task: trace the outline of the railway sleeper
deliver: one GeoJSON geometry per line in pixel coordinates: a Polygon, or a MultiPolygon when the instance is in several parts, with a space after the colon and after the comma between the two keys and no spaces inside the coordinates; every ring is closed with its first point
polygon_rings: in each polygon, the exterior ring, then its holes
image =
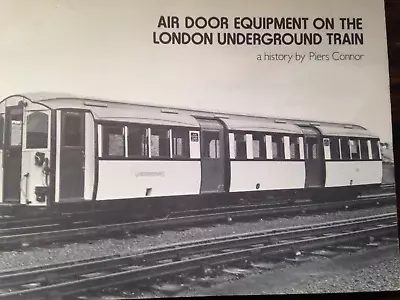
{"type": "MultiPolygon", "coordinates": [[[[160,256],[153,257],[153,260],[149,259],[147,261],[166,264],[161,269],[161,273],[157,273],[152,276],[166,276],[166,275],[178,272],[183,272],[193,269],[191,268],[198,269],[199,263],[203,262],[203,265],[211,266],[241,261],[250,261],[253,249],[241,248],[238,247],[232,252],[217,254],[208,253],[210,251],[199,251],[204,253],[195,260],[193,260],[194,256],[190,257],[191,261],[186,262],[182,261],[171,262],[170,258],[160,262],[160,256]]],[[[371,234],[365,229],[362,233],[357,236],[349,234],[337,234],[339,237],[334,239],[327,237],[312,238],[308,240],[286,240],[286,244],[282,244],[260,247],[259,250],[267,256],[274,254],[289,257],[298,257],[298,251],[304,252],[311,249],[320,249],[324,247],[328,247],[334,244],[343,244],[354,243],[354,239],[370,240],[371,234]]],[[[153,275],[149,273],[154,268],[150,268],[137,275],[141,278],[146,278],[145,274],[153,275]]],[[[106,266],[110,270],[117,270],[117,266],[111,262],[106,266]]],[[[382,230],[378,227],[374,227],[379,231],[372,236],[384,235],[382,230]]],[[[103,266],[102,271],[107,270],[103,266]]],[[[85,268],[86,273],[90,271],[85,268]]],[[[190,250],[186,253],[190,254],[190,250]]],[[[126,263],[120,265],[126,265],[126,263]]]]}

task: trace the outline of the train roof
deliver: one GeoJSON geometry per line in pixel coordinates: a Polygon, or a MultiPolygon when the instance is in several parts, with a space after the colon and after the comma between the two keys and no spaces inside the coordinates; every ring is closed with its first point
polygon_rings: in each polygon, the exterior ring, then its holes
{"type": "Polygon", "coordinates": [[[227,126],[229,130],[251,131],[270,132],[274,132],[296,134],[302,134],[302,130],[297,126],[290,123],[283,123],[275,122],[271,120],[267,119],[244,119],[239,117],[237,118],[221,118],[227,126]]]}
{"type": "Polygon", "coordinates": [[[231,130],[266,131],[273,131],[291,133],[300,133],[302,132],[298,125],[312,125],[319,129],[323,135],[346,136],[373,138],[379,138],[364,127],[356,124],[332,122],[314,120],[294,119],[236,113],[230,113],[215,111],[196,110],[196,109],[172,107],[117,101],[112,101],[104,99],[96,98],[83,97],[71,94],[61,93],[38,92],[13,95],[6,98],[15,97],[21,97],[26,98],[33,102],[41,103],[52,109],[65,108],[74,108],[87,109],[91,110],[95,118],[99,120],[126,121],[132,121],[132,119],[139,123],[150,123],[164,125],[169,125],[199,127],[198,123],[194,117],[216,117],[222,119],[231,130]]]}

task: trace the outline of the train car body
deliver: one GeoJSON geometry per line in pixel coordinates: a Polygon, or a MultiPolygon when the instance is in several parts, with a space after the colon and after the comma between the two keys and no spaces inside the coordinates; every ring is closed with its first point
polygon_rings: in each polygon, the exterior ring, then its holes
{"type": "Polygon", "coordinates": [[[310,192],[314,195],[338,195],[332,191],[359,191],[380,185],[382,178],[382,163],[378,137],[359,125],[259,117],[151,106],[74,97],[69,95],[29,94],[9,96],[0,103],[1,164],[0,175],[1,188],[0,202],[3,206],[50,207],[108,202],[123,200],[134,202],[138,200],[156,199],[161,203],[168,197],[244,194],[283,191],[300,192],[310,192]]]}

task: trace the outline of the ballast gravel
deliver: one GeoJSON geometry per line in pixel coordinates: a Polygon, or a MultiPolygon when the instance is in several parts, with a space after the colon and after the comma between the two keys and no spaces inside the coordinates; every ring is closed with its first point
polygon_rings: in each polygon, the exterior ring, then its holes
{"type": "Polygon", "coordinates": [[[161,233],[152,235],[140,235],[129,237],[122,239],[105,239],[97,241],[82,243],[76,243],[65,245],[53,245],[42,248],[30,248],[16,251],[0,252],[0,270],[29,267],[59,262],[64,262],[72,260],[92,258],[107,255],[124,255],[131,254],[141,249],[175,243],[195,240],[200,239],[208,239],[233,234],[247,233],[254,231],[273,229],[294,226],[319,223],[338,220],[369,216],[379,214],[396,212],[396,206],[385,206],[367,209],[352,211],[343,211],[312,216],[303,216],[265,220],[260,219],[254,222],[232,222],[202,228],[196,227],[180,231],[165,231],[161,233]]]}
{"type": "Polygon", "coordinates": [[[332,258],[322,258],[297,265],[288,264],[276,269],[229,282],[227,281],[208,288],[196,287],[175,296],[188,297],[186,296],[233,295],[285,294],[339,293],[400,291],[400,256],[396,245],[388,245],[373,249],[363,249],[355,253],[344,253],[332,258]]]}

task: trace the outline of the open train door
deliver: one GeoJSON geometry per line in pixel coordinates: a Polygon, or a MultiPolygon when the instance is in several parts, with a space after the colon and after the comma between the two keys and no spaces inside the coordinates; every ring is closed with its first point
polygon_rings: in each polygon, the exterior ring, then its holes
{"type": "Polygon", "coordinates": [[[325,183],[326,174],[322,135],[319,130],[314,127],[310,126],[300,126],[303,132],[304,136],[304,152],[306,175],[305,186],[306,188],[313,187],[324,187],[325,183]]]}
{"type": "Polygon", "coordinates": [[[21,203],[22,164],[22,138],[24,114],[24,107],[21,105],[13,105],[7,106],[6,104],[5,109],[4,120],[2,116],[1,122],[4,122],[4,128],[3,161],[3,203],[21,203]]]}
{"type": "Polygon", "coordinates": [[[43,105],[30,101],[28,98],[16,95],[8,98],[3,101],[0,115],[0,126],[4,134],[2,141],[2,164],[3,168],[2,177],[2,202],[9,204],[23,204],[35,206],[43,206],[47,204],[47,199],[46,194],[50,197],[48,189],[50,184],[48,168],[51,164],[50,160],[50,135],[51,123],[50,121],[51,113],[50,109],[43,105]]]}
{"type": "Polygon", "coordinates": [[[227,145],[224,125],[218,120],[214,119],[196,118],[200,125],[201,163],[201,184],[200,193],[211,193],[227,191],[228,187],[227,179],[226,153],[227,145]]]}

